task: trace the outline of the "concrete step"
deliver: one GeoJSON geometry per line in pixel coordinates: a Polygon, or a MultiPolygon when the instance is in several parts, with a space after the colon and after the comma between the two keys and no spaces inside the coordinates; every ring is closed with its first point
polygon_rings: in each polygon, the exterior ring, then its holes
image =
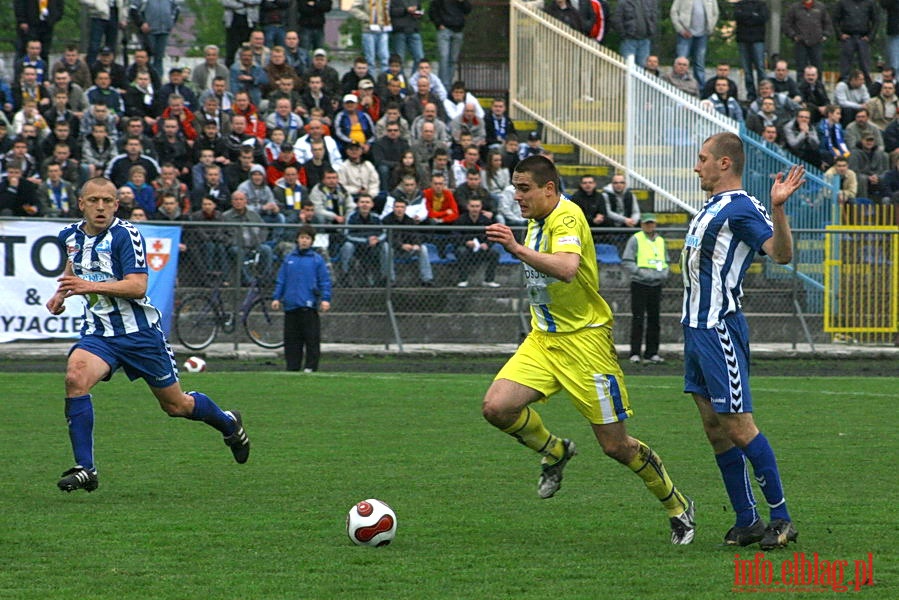
{"type": "MultiPolygon", "coordinates": [[[[483,288],[473,279],[470,288],[459,288],[454,285],[430,288],[400,287],[391,289],[390,296],[395,313],[412,315],[455,315],[462,319],[471,315],[504,314],[511,312],[527,312],[528,308],[523,289],[520,285],[505,285],[500,288],[483,288]]],[[[384,311],[386,297],[384,288],[338,288],[332,292],[332,314],[380,313],[384,311]]],[[[760,285],[746,289],[742,307],[748,312],[793,313],[793,292],[788,289],[760,285]]],[[[629,281],[620,268],[613,266],[603,266],[600,275],[600,292],[615,314],[629,313],[631,305],[629,281]]],[[[662,290],[661,311],[679,315],[682,308],[683,292],[676,275],[672,275],[667,286],[662,290]]],[[[801,302],[804,295],[800,290],[799,297],[801,302]]]]}
{"type": "Polygon", "coordinates": [[[523,141],[527,133],[538,129],[539,124],[536,120],[520,119],[514,119],[514,122],[516,130],[519,134],[519,140],[523,141]]]}
{"type": "MultiPolygon", "coordinates": [[[[689,222],[691,217],[685,212],[656,212],[657,222],[659,226],[668,226],[687,225],[689,222]]],[[[673,240],[668,239],[667,242],[670,244],[673,240]]],[[[681,240],[681,246],[683,241],[681,240]]]]}
{"type": "Polygon", "coordinates": [[[572,165],[564,164],[558,166],[558,171],[561,176],[566,177],[580,177],[584,175],[593,175],[597,177],[604,178],[612,177],[612,168],[607,165],[582,165],[584,164],[572,165]]]}
{"type": "MultiPolygon", "coordinates": [[[[671,154],[671,147],[663,146],[653,146],[639,145],[634,150],[635,156],[647,156],[651,157],[660,156],[667,156],[671,154]]],[[[626,152],[626,146],[618,144],[603,144],[591,146],[596,152],[613,156],[624,156],[626,152]]]]}
{"type": "MultiPolygon", "coordinates": [[[[461,316],[472,314],[500,314],[521,310],[524,305],[525,299],[522,286],[505,286],[498,288],[487,288],[480,286],[480,282],[472,279],[472,286],[465,288],[459,288],[452,284],[442,287],[423,288],[407,287],[399,287],[390,289],[390,298],[395,312],[420,315],[453,314],[461,316]]],[[[385,290],[381,288],[335,288],[332,293],[333,312],[337,313],[344,312],[383,312],[386,300],[385,290]]]]}
{"type": "Polygon", "coordinates": [[[569,130],[600,132],[621,132],[625,131],[624,123],[616,121],[585,121],[573,120],[571,121],[561,121],[559,124],[562,129],[569,130]]]}
{"type": "MultiPolygon", "coordinates": [[[[530,328],[530,314],[499,314],[489,313],[424,315],[417,313],[400,313],[395,316],[401,339],[407,344],[517,344],[530,328]]],[[[386,314],[382,311],[377,313],[351,313],[329,312],[321,315],[322,341],[326,344],[350,344],[356,347],[366,344],[393,345],[395,341],[394,331],[386,314]]],[[[755,340],[764,335],[765,343],[790,343],[805,339],[800,321],[790,312],[747,312],[746,317],[755,340]]],[[[661,313],[661,339],[664,344],[682,344],[683,340],[680,311],[661,313]]],[[[626,346],[629,342],[631,318],[626,312],[620,311],[615,314],[613,329],[615,344],[626,346]]],[[[219,333],[215,342],[229,346],[238,340],[243,350],[257,348],[239,326],[232,334],[219,333]]],[[[812,332],[823,331],[823,317],[819,314],[805,314],[805,320],[812,332]]],[[[173,334],[172,343],[179,343],[173,334]]]]}
{"type": "MultiPolygon", "coordinates": [[[[516,314],[497,314],[487,313],[425,315],[417,314],[395,314],[397,326],[403,340],[412,343],[467,343],[484,340],[497,340],[489,343],[514,343],[520,341],[525,321],[516,314]]],[[[329,313],[322,318],[322,339],[331,342],[347,342],[368,343],[382,341],[393,342],[394,334],[386,318],[371,318],[364,315],[329,313]]]]}
{"type": "Polygon", "coordinates": [[[574,144],[566,143],[545,143],[543,145],[544,149],[553,153],[557,158],[561,155],[577,155],[577,149],[574,144]]]}
{"type": "MultiPolygon", "coordinates": [[[[484,313],[463,315],[396,315],[396,324],[404,343],[473,343],[517,343],[529,328],[530,315],[509,314],[503,315],[484,313]]],[[[338,313],[327,313],[322,318],[322,340],[329,343],[393,343],[394,333],[386,318],[373,315],[338,313]]],[[[750,331],[765,332],[766,343],[787,343],[804,339],[801,323],[791,312],[766,313],[746,313],[750,331]]],[[[682,343],[683,339],[680,312],[661,314],[661,338],[664,343],[682,343]]],[[[631,319],[628,314],[620,313],[615,316],[613,333],[616,344],[629,343],[631,319]]],[[[822,321],[820,315],[806,315],[806,320],[812,331],[821,331],[822,321]]]]}

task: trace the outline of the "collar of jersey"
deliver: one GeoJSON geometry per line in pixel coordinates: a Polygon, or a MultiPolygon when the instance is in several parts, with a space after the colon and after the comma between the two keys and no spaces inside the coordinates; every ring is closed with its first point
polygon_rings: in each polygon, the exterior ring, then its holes
{"type": "Polygon", "coordinates": [[[745,195],[749,195],[744,189],[740,188],[738,189],[726,190],[717,194],[716,194],[709,199],[704,206],[705,207],[709,206],[714,203],[720,200],[724,195],[741,193],[745,195]]]}

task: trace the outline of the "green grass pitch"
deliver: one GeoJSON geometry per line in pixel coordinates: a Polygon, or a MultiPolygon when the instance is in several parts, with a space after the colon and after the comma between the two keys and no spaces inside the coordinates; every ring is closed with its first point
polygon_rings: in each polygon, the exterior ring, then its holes
{"type": "MultiPolygon", "coordinates": [[[[680,377],[630,376],[628,384],[636,414],[628,428],[660,453],[676,483],[696,501],[698,530],[692,546],[670,546],[667,520],[661,506],[630,471],[603,456],[586,424],[562,394],[539,409],[551,431],[576,440],[581,454],[568,465],[562,490],[549,501],[537,498],[538,457],[482,420],[479,402],[491,378],[485,375],[215,373],[184,374],[185,388],[204,390],[225,408],[240,408],[254,448],[247,465],[236,465],[216,432],[201,424],[165,417],[142,382],[130,383],[121,375],[95,389],[95,448],[102,485],[96,493],[60,493],[54,485],[60,473],[72,465],[62,403],[63,374],[0,374],[0,444],[5,460],[0,505],[0,599],[286,599],[727,598],[734,592],[734,554],[751,559],[757,548],[727,549],[719,544],[732,519],[720,477],[691,401],[682,394],[680,377]],[[380,549],[356,547],[346,538],[343,519],[354,502],[373,496],[390,503],[399,517],[395,543],[380,549]]],[[[873,555],[875,585],[860,592],[869,598],[899,598],[897,556],[896,397],[894,380],[884,378],[760,377],[753,380],[757,420],[776,450],[800,541],[787,551],[765,553],[777,568],[796,552],[850,562],[873,555]]],[[[846,596],[828,592],[813,597],[846,596]]]]}

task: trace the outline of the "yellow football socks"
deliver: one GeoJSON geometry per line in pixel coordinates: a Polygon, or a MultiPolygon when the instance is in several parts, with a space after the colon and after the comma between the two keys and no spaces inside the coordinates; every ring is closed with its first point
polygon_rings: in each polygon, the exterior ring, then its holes
{"type": "Polygon", "coordinates": [[[553,463],[561,459],[564,454],[564,448],[561,438],[553,435],[546,429],[538,413],[529,407],[525,407],[521,412],[517,420],[509,427],[502,430],[515,438],[522,444],[544,456],[544,462],[553,463]]]}
{"type": "Polygon", "coordinates": [[[670,478],[661,460],[655,452],[641,441],[637,440],[639,448],[634,458],[627,466],[639,476],[653,495],[657,497],[662,503],[670,517],[676,517],[685,511],[687,507],[687,500],[677,489],[670,478]]]}

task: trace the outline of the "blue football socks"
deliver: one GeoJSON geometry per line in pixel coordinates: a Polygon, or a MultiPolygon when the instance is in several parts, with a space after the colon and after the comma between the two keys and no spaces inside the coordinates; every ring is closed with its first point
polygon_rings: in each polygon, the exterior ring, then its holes
{"type": "Polygon", "coordinates": [[[743,450],[753,467],[755,478],[762,490],[770,509],[770,516],[771,520],[780,519],[791,521],[787,508],[775,455],[767,439],[763,434],[759,433],[743,450]]]}
{"type": "Polygon", "coordinates": [[[716,461],[721,472],[725,487],[736,516],[736,527],[749,527],[759,518],[756,509],[756,502],[751,487],[743,451],[735,446],[725,452],[716,456],[716,461]]]}
{"type": "Polygon", "coordinates": [[[193,412],[188,418],[192,420],[197,420],[202,421],[210,425],[219,431],[225,436],[231,435],[235,431],[236,427],[235,421],[218,407],[208,396],[200,392],[192,391],[187,393],[194,397],[195,403],[193,412]]]}
{"type": "Polygon", "coordinates": [[[93,451],[93,436],[94,414],[91,400],[92,396],[89,394],[75,397],[69,397],[65,399],[65,411],[75,463],[87,470],[94,470],[93,451]]]}

